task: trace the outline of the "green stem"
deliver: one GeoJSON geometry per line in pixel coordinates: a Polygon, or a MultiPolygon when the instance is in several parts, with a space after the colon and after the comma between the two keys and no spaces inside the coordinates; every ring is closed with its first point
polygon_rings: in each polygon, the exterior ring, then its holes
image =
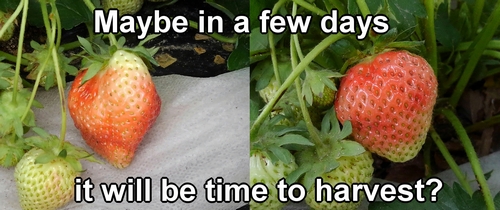
{"type": "Polygon", "coordinates": [[[360,11],[363,16],[364,17],[366,18],[367,16],[371,14],[371,13],[369,9],[368,5],[367,5],[365,0],[356,0],[356,2],[360,11]]]}
{"type": "MultiPolygon", "coordinates": [[[[17,57],[11,54],[1,51],[0,52],[0,57],[6,58],[5,59],[5,60],[15,63],[17,61],[17,57]]],[[[29,63],[28,59],[22,58],[21,63],[23,65],[28,65],[29,63]]]]}
{"type": "MultiPolygon", "coordinates": [[[[117,43],[117,41],[115,35],[113,33],[109,33],[108,36],[109,36],[110,44],[111,45],[118,46],[117,43]]],[[[84,2],[90,11],[93,12],[95,9],[95,5],[90,1],[92,0],[84,0],[84,2]]]]}
{"type": "Polygon", "coordinates": [[[24,1],[20,1],[18,6],[11,16],[5,22],[3,26],[3,27],[0,28],[0,38],[5,33],[11,24],[13,24],[14,21],[17,17],[23,8],[24,1]]]}
{"type": "MultiPolygon", "coordinates": [[[[295,86],[297,93],[298,100],[300,104],[301,111],[308,131],[311,138],[310,139],[316,146],[321,148],[325,147],[319,135],[318,130],[314,126],[311,119],[310,115],[303,97],[301,88],[300,77],[295,79],[295,86]]],[[[296,68],[298,64],[297,59],[297,54],[300,60],[304,59],[303,58],[302,50],[300,48],[300,44],[298,41],[298,34],[292,34],[290,41],[290,54],[292,70],[296,68]]],[[[292,16],[295,17],[297,10],[297,3],[294,2],[292,9],[292,16]]],[[[321,157],[326,154],[320,154],[320,158],[321,157]]],[[[323,151],[322,149],[317,152],[323,151]]]]}
{"type": "MultiPolygon", "coordinates": [[[[268,41],[271,57],[272,64],[273,66],[274,76],[279,86],[280,85],[283,84],[282,83],[278,67],[278,63],[277,60],[275,43],[274,38],[274,33],[272,32],[268,32],[268,41]]],[[[286,1],[287,0],[279,0],[274,6],[271,13],[271,16],[275,15],[278,11],[283,5],[286,1]]]]}
{"type": "Polygon", "coordinates": [[[455,130],[464,148],[470,163],[473,171],[480,186],[480,190],[482,191],[486,205],[488,210],[494,210],[495,206],[493,200],[490,190],[482,169],[478,158],[470,139],[467,134],[465,129],[460,121],[452,111],[448,109],[445,109],[441,111],[445,116],[451,123],[455,130]]]}
{"type": "Polygon", "coordinates": [[[480,18],[482,14],[485,1],[483,0],[475,0],[474,2],[472,18],[472,26],[471,31],[476,34],[478,29],[480,18]]]}
{"type": "Polygon", "coordinates": [[[469,55],[470,58],[467,63],[463,73],[459,80],[457,85],[450,98],[450,103],[454,108],[458,103],[464,90],[467,85],[472,74],[482,54],[488,43],[492,38],[496,30],[500,24],[500,18],[497,17],[500,16],[500,1],[498,1],[486,24],[484,28],[481,32],[475,39],[472,45],[473,49],[469,55]]]}
{"type": "Polygon", "coordinates": [[[339,33],[340,34],[334,34],[330,35],[324,39],[308,53],[287,78],[277,91],[275,95],[265,106],[262,111],[257,118],[251,128],[250,133],[250,138],[255,137],[261,125],[265,119],[269,114],[276,103],[284,92],[315,58],[324,50],[329,46],[339,40],[347,36],[343,34],[339,33]]]}
{"type": "Polygon", "coordinates": [[[432,166],[432,158],[431,156],[432,142],[428,141],[426,141],[423,146],[423,153],[425,172],[424,171],[425,177],[429,178],[433,173],[432,166]]]}
{"type": "MultiPolygon", "coordinates": [[[[214,33],[210,34],[205,34],[219,41],[227,43],[236,43],[237,39],[237,35],[235,35],[232,37],[227,37],[217,33],[214,33]]],[[[194,21],[190,20],[188,20],[189,24],[189,26],[195,29],[198,29],[198,23],[194,21]]]]}
{"type": "Polygon", "coordinates": [[[448,164],[462,186],[469,195],[472,195],[473,193],[472,189],[465,176],[460,169],[458,165],[451,155],[449,151],[437,132],[435,131],[434,127],[431,126],[430,130],[429,130],[431,137],[434,141],[434,142],[440,151],[442,155],[448,164]]]}
{"type": "Polygon", "coordinates": [[[467,127],[465,129],[468,133],[477,131],[482,130],[486,128],[500,123],[500,115],[496,115],[494,116],[489,118],[485,120],[478,122],[467,127]]]}
{"type": "Polygon", "coordinates": [[[438,75],[438,68],[437,62],[438,64],[437,55],[437,48],[435,30],[434,19],[435,21],[434,15],[434,11],[435,5],[434,0],[425,0],[424,2],[427,14],[427,17],[425,27],[425,42],[429,64],[430,64],[434,71],[435,75],[438,75]]]}
{"type": "Polygon", "coordinates": [[[293,2],[310,11],[317,15],[321,15],[322,16],[330,14],[326,12],[312,4],[304,0],[293,0],[293,2]]]}
{"type": "Polygon", "coordinates": [[[12,102],[15,105],[17,105],[17,90],[19,79],[21,63],[22,58],[24,38],[27,19],[28,12],[29,0],[22,0],[20,1],[24,3],[23,10],[23,14],[21,22],[19,37],[18,43],[18,47],[16,63],[15,72],[14,82],[12,102]]]}
{"type": "MultiPolygon", "coordinates": [[[[443,53],[441,52],[459,51],[464,51],[468,49],[472,43],[472,41],[467,41],[469,42],[463,42],[458,44],[456,48],[447,47],[441,46],[438,47],[438,52],[443,53]]],[[[493,49],[500,50],[500,40],[491,40],[487,43],[486,48],[487,49],[493,49]]]]}
{"type": "Polygon", "coordinates": [[[499,51],[491,50],[484,50],[482,54],[483,55],[489,56],[496,59],[500,60],[500,53],[499,51]]]}
{"type": "MultiPolygon", "coordinates": [[[[39,86],[39,84],[41,80],[41,76],[44,71],[51,56],[46,56],[45,60],[43,61],[41,66],[38,67],[39,69],[31,95],[30,99],[29,99],[27,107],[21,118],[21,121],[25,121],[24,120],[31,109],[29,108],[31,107],[36,95],[37,90],[39,86]]],[[[52,49],[49,46],[49,51],[50,53],[52,49]]]]}
{"type": "MultiPolygon", "coordinates": [[[[321,139],[317,130],[314,126],[311,119],[305,102],[303,98],[302,93],[301,87],[300,78],[296,78],[295,81],[295,87],[297,92],[297,96],[299,101],[301,110],[305,123],[310,136],[310,140],[318,147],[324,147],[324,145],[321,139]]],[[[295,48],[295,44],[293,40],[290,40],[290,46],[291,54],[290,52],[291,59],[292,69],[295,69],[297,65],[297,57],[294,48],[295,48]]],[[[320,157],[324,157],[321,154],[320,157]]]]}
{"type": "Polygon", "coordinates": [[[48,37],[50,33],[51,35],[51,28],[50,24],[49,17],[47,9],[46,0],[40,0],[39,2],[41,7],[42,17],[43,22],[46,32],[46,33],[48,37]]]}

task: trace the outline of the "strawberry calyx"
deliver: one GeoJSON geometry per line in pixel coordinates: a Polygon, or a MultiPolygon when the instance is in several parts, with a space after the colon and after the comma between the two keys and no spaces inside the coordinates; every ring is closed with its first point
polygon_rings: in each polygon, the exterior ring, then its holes
{"type": "Polygon", "coordinates": [[[42,149],[44,152],[39,155],[35,160],[35,164],[43,164],[48,163],[52,161],[57,158],[61,158],[70,164],[73,169],[78,172],[84,172],[83,168],[79,160],[84,159],[91,162],[102,163],[89,153],[83,148],[72,145],[69,141],[62,141],[56,136],[48,133],[42,129],[34,126],[33,130],[37,135],[26,138],[26,142],[30,145],[36,148],[42,149]]]}
{"type": "Polygon", "coordinates": [[[27,150],[31,149],[31,146],[27,145],[24,140],[13,133],[10,134],[6,135],[0,137],[0,166],[7,167],[11,167],[16,165],[21,159],[27,150]]]}
{"type": "Polygon", "coordinates": [[[82,84],[84,83],[93,77],[99,72],[104,69],[109,65],[109,61],[116,52],[120,51],[124,51],[132,53],[136,55],[142,59],[148,68],[148,69],[152,69],[152,65],[158,66],[157,61],[152,57],[159,49],[158,47],[146,48],[143,46],[146,42],[159,36],[159,34],[154,34],[148,36],[143,40],[135,47],[126,47],[125,45],[126,41],[125,37],[121,37],[117,40],[116,44],[108,45],[101,39],[101,36],[96,36],[96,39],[92,42],[91,42],[84,38],[78,36],[78,39],[83,49],[89,56],[83,56],[82,65],[82,69],[88,69],[82,80],[82,84]]]}
{"type": "MultiPolygon", "coordinates": [[[[47,90],[52,87],[56,86],[56,67],[52,59],[52,50],[46,45],[41,45],[35,41],[31,41],[30,46],[35,50],[31,53],[26,53],[22,55],[30,62],[24,70],[30,73],[25,77],[31,80],[36,80],[40,77],[39,84],[47,90]]],[[[70,58],[66,57],[63,53],[64,49],[60,47],[57,52],[58,60],[60,69],[64,71],[59,72],[64,85],[66,84],[65,79],[65,73],[75,76],[77,72],[77,68],[69,64],[74,58],[70,58]]]]}
{"type": "Polygon", "coordinates": [[[344,122],[342,130],[333,109],[329,109],[326,113],[323,119],[319,135],[323,142],[324,147],[310,147],[298,152],[296,155],[299,167],[286,178],[291,182],[297,181],[302,178],[302,182],[307,189],[310,189],[313,185],[316,177],[320,177],[322,174],[327,173],[335,169],[339,166],[338,159],[344,157],[356,156],[361,154],[366,151],[364,147],[357,142],[347,139],[348,136],[351,135],[352,129],[351,125],[349,121],[344,122]]]}

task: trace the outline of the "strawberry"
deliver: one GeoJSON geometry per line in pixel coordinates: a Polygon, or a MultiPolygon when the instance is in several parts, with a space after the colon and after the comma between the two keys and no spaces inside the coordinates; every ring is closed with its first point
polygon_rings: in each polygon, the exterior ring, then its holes
{"type": "Polygon", "coordinates": [[[102,0],[102,4],[105,11],[107,11],[110,9],[118,9],[119,13],[120,16],[128,14],[128,15],[132,15],[139,11],[141,8],[144,2],[144,0],[102,0]]]}
{"type": "Polygon", "coordinates": [[[14,174],[20,202],[23,209],[55,209],[63,206],[74,199],[74,180],[83,170],[79,159],[86,159],[94,162],[98,161],[91,156],[91,155],[80,148],[74,146],[67,142],[61,142],[58,137],[51,135],[46,138],[41,138],[37,135],[26,140],[30,142],[35,146],[26,153],[16,166],[14,174]]]}
{"type": "MultiPolygon", "coordinates": [[[[336,184],[341,183],[346,184],[350,186],[355,183],[370,183],[374,169],[372,165],[373,163],[373,159],[371,153],[366,151],[356,156],[343,156],[337,159],[339,166],[330,172],[322,174],[323,183],[329,183],[333,188],[336,184]]],[[[334,201],[332,202],[328,202],[324,201],[319,203],[315,201],[315,187],[311,187],[308,191],[305,201],[312,209],[339,210],[354,210],[358,208],[361,202],[348,202],[338,203],[334,201]]],[[[360,201],[364,195],[365,194],[360,194],[360,201]]],[[[323,201],[325,198],[323,195],[323,201]]]]}
{"type": "Polygon", "coordinates": [[[342,78],[335,102],[335,108],[340,123],[348,120],[352,121],[353,130],[352,137],[370,151],[395,162],[405,162],[415,157],[420,150],[426,138],[427,132],[431,124],[433,108],[436,102],[437,92],[437,79],[430,65],[421,57],[405,51],[388,51],[367,59],[349,69],[346,75],[342,78]]]}
{"type": "Polygon", "coordinates": [[[332,107],[334,102],[335,96],[335,91],[325,85],[323,92],[322,92],[318,95],[313,95],[313,101],[312,105],[318,109],[319,110],[324,110],[332,107]]]}
{"type": "Polygon", "coordinates": [[[91,78],[82,84],[88,69],[82,69],[76,77],[70,89],[68,97],[68,105],[70,114],[74,121],[76,128],[80,130],[82,137],[91,148],[106,159],[114,166],[118,168],[125,168],[131,163],[136,149],[144,136],[154,123],[160,112],[161,102],[147,67],[143,60],[134,53],[123,50],[117,50],[100,70],[91,78]]]}
{"type": "MultiPolygon", "coordinates": [[[[0,41],[7,41],[11,39],[14,34],[15,26],[14,24],[10,24],[4,33],[0,35],[0,41]]],[[[5,22],[8,20],[11,15],[11,14],[0,11],[0,30],[5,26],[5,22]]]]}
{"type": "Polygon", "coordinates": [[[261,183],[266,185],[269,191],[268,198],[264,203],[258,203],[252,200],[250,204],[251,209],[280,209],[287,204],[283,203],[278,200],[277,190],[275,186],[280,179],[284,178],[298,167],[294,159],[292,159],[291,163],[287,164],[280,160],[273,162],[266,152],[259,150],[253,150],[250,159],[250,185],[252,186],[257,183],[261,183]]]}

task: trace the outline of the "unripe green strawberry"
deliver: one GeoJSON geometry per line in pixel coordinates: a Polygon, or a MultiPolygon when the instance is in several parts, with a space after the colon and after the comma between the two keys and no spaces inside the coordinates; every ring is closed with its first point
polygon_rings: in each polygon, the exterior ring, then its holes
{"type": "Polygon", "coordinates": [[[74,193],[74,179],[80,174],[76,170],[72,168],[70,164],[59,156],[48,163],[42,164],[35,163],[35,159],[45,151],[38,148],[33,148],[24,155],[15,168],[15,176],[20,202],[23,209],[55,209],[63,206],[73,199],[74,193]]]}
{"type": "MultiPolygon", "coordinates": [[[[350,186],[355,183],[368,183],[371,181],[374,169],[373,166],[373,159],[371,153],[367,151],[363,153],[355,156],[344,156],[337,159],[339,166],[331,171],[322,175],[323,183],[329,183],[333,187],[340,182],[350,186]]],[[[315,184],[308,191],[305,201],[312,209],[319,210],[319,209],[326,210],[354,210],[358,208],[361,202],[348,202],[338,203],[334,201],[332,202],[324,202],[325,198],[323,195],[323,202],[319,203],[315,201],[315,184]]],[[[359,196],[360,200],[365,196],[361,193],[359,196]]]]}
{"type": "Polygon", "coordinates": [[[268,103],[272,99],[279,88],[280,87],[278,81],[274,78],[276,77],[272,77],[269,82],[269,83],[266,87],[259,91],[259,94],[264,101],[266,103],[268,103]]]}
{"type": "Polygon", "coordinates": [[[143,4],[144,0],[102,0],[102,4],[105,11],[107,11],[110,9],[118,9],[119,13],[120,16],[125,15],[132,15],[139,11],[141,8],[143,4]]]}
{"type": "Polygon", "coordinates": [[[313,93],[313,101],[312,106],[316,107],[319,110],[324,110],[332,107],[334,103],[335,95],[335,91],[325,85],[323,92],[319,95],[314,95],[313,93]]]}
{"type": "Polygon", "coordinates": [[[253,151],[250,157],[250,187],[257,183],[262,183],[266,185],[269,191],[268,195],[269,195],[268,199],[262,203],[257,203],[252,200],[250,204],[251,209],[255,210],[260,209],[266,210],[271,209],[280,209],[287,204],[279,202],[277,195],[277,190],[275,186],[280,179],[285,178],[293,171],[297,168],[297,163],[296,165],[294,158],[290,164],[286,164],[280,161],[273,163],[266,153],[261,151],[253,151]]]}
{"type": "MultiPolygon", "coordinates": [[[[14,34],[15,26],[14,24],[10,24],[3,35],[0,36],[0,41],[7,41],[11,39],[14,34]]],[[[0,29],[2,29],[4,27],[5,23],[7,20],[11,15],[7,13],[0,11],[0,29]]]]}
{"type": "Polygon", "coordinates": [[[420,150],[425,141],[428,130],[431,124],[433,108],[436,102],[437,94],[437,79],[430,65],[421,57],[405,51],[388,51],[367,59],[352,67],[342,79],[335,103],[335,109],[340,123],[350,119],[353,127],[352,137],[370,151],[395,162],[405,162],[415,157],[420,150]]]}

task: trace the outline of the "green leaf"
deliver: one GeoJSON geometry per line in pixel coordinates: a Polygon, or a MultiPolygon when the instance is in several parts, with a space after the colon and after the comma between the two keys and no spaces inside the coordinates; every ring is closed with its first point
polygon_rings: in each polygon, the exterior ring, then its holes
{"type": "Polygon", "coordinates": [[[342,149],[341,148],[339,156],[354,156],[359,155],[366,151],[364,147],[362,145],[355,141],[345,140],[341,141],[339,143],[342,149]]]}
{"type": "Polygon", "coordinates": [[[435,20],[435,28],[436,40],[444,46],[447,47],[455,47],[460,43],[461,39],[461,35],[459,31],[455,28],[448,16],[448,10],[446,6],[444,6],[448,4],[443,4],[439,7],[438,11],[437,16],[435,20]]]}
{"type": "MultiPolygon", "coordinates": [[[[61,24],[63,28],[68,30],[79,24],[86,22],[91,22],[93,17],[91,12],[85,4],[84,1],[64,0],[56,0],[56,6],[61,20],[61,24]]],[[[41,6],[38,0],[29,0],[29,11],[28,20],[30,24],[40,27],[44,26],[42,17],[41,6]]],[[[47,3],[48,12],[50,13],[51,7],[47,3]]]]}
{"type": "Polygon", "coordinates": [[[49,152],[44,152],[35,159],[35,164],[44,164],[49,162],[57,158],[58,157],[53,154],[49,152]]]}
{"type": "Polygon", "coordinates": [[[66,158],[67,154],[67,150],[65,149],[64,149],[60,151],[58,155],[58,157],[65,158],[66,158]]]}
{"type": "Polygon", "coordinates": [[[293,155],[291,154],[289,150],[285,149],[275,145],[271,145],[267,148],[270,152],[271,153],[270,156],[274,155],[277,159],[282,161],[282,162],[286,164],[290,164],[291,163],[293,159],[293,155]]]}
{"type": "Polygon", "coordinates": [[[65,161],[69,163],[70,165],[75,171],[82,172],[84,171],[82,166],[80,162],[80,161],[75,158],[71,157],[67,157],[66,159],[65,157],[65,161]]]}
{"type": "Polygon", "coordinates": [[[42,128],[38,127],[33,127],[32,130],[37,134],[44,138],[49,138],[50,136],[51,135],[42,128]]]}
{"type": "Polygon", "coordinates": [[[500,209],[500,191],[499,194],[498,192],[494,198],[494,202],[495,206],[496,209],[500,209]]]}
{"type": "Polygon", "coordinates": [[[390,28],[397,28],[397,31],[401,32],[399,38],[405,38],[412,34],[418,24],[417,17],[421,18],[425,18],[427,14],[424,6],[420,0],[372,0],[366,2],[371,12],[377,14],[383,14],[389,17],[389,22],[390,28]]]}
{"type": "Polygon", "coordinates": [[[6,89],[10,87],[11,86],[10,82],[9,82],[6,80],[2,78],[0,78],[0,89],[6,89]]]}
{"type": "Polygon", "coordinates": [[[306,138],[300,135],[296,134],[286,134],[280,138],[278,146],[281,146],[289,144],[295,144],[309,146],[314,146],[314,144],[306,138]]]}
{"type": "Polygon", "coordinates": [[[227,66],[228,70],[238,70],[249,66],[250,62],[249,57],[249,36],[245,35],[240,35],[237,40],[235,48],[228,58],[227,62],[227,66]]]}
{"type": "Polygon", "coordinates": [[[2,0],[2,3],[0,5],[0,11],[6,12],[10,11],[14,11],[16,9],[20,2],[20,0],[2,0]]]}
{"type": "Polygon", "coordinates": [[[94,62],[89,66],[87,71],[84,76],[82,80],[82,84],[84,83],[96,75],[101,69],[103,65],[102,63],[98,62],[94,62]]]}
{"type": "Polygon", "coordinates": [[[19,138],[23,138],[22,137],[24,133],[24,131],[22,123],[20,119],[18,118],[14,118],[16,119],[13,119],[12,123],[13,123],[12,125],[16,134],[19,138]]]}
{"type": "Polygon", "coordinates": [[[139,42],[138,46],[142,46],[147,42],[160,36],[162,34],[149,34],[149,35],[144,38],[144,39],[139,42]]]}
{"type": "Polygon", "coordinates": [[[94,51],[91,43],[86,39],[79,36],[77,36],[78,39],[80,43],[83,48],[89,55],[93,56],[97,56],[94,51]]]}
{"type": "Polygon", "coordinates": [[[310,171],[312,165],[310,164],[305,164],[301,165],[295,170],[289,174],[286,178],[287,183],[290,184],[297,182],[300,178],[303,175],[307,172],[310,171]]]}
{"type": "Polygon", "coordinates": [[[145,47],[141,46],[138,46],[133,49],[133,52],[137,54],[144,59],[145,59],[151,63],[152,64],[156,66],[158,66],[159,65],[156,60],[151,56],[153,56],[145,47]]]}
{"type": "Polygon", "coordinates": [[[234,0],[206,0],[207,3],[213,7],[225,13],[230,19],[235,19],[233,18],[237,15],[244,15],[248,17],[249,13],[249,5],[250,5],[248,0],[232,1],[234,0]]]}

